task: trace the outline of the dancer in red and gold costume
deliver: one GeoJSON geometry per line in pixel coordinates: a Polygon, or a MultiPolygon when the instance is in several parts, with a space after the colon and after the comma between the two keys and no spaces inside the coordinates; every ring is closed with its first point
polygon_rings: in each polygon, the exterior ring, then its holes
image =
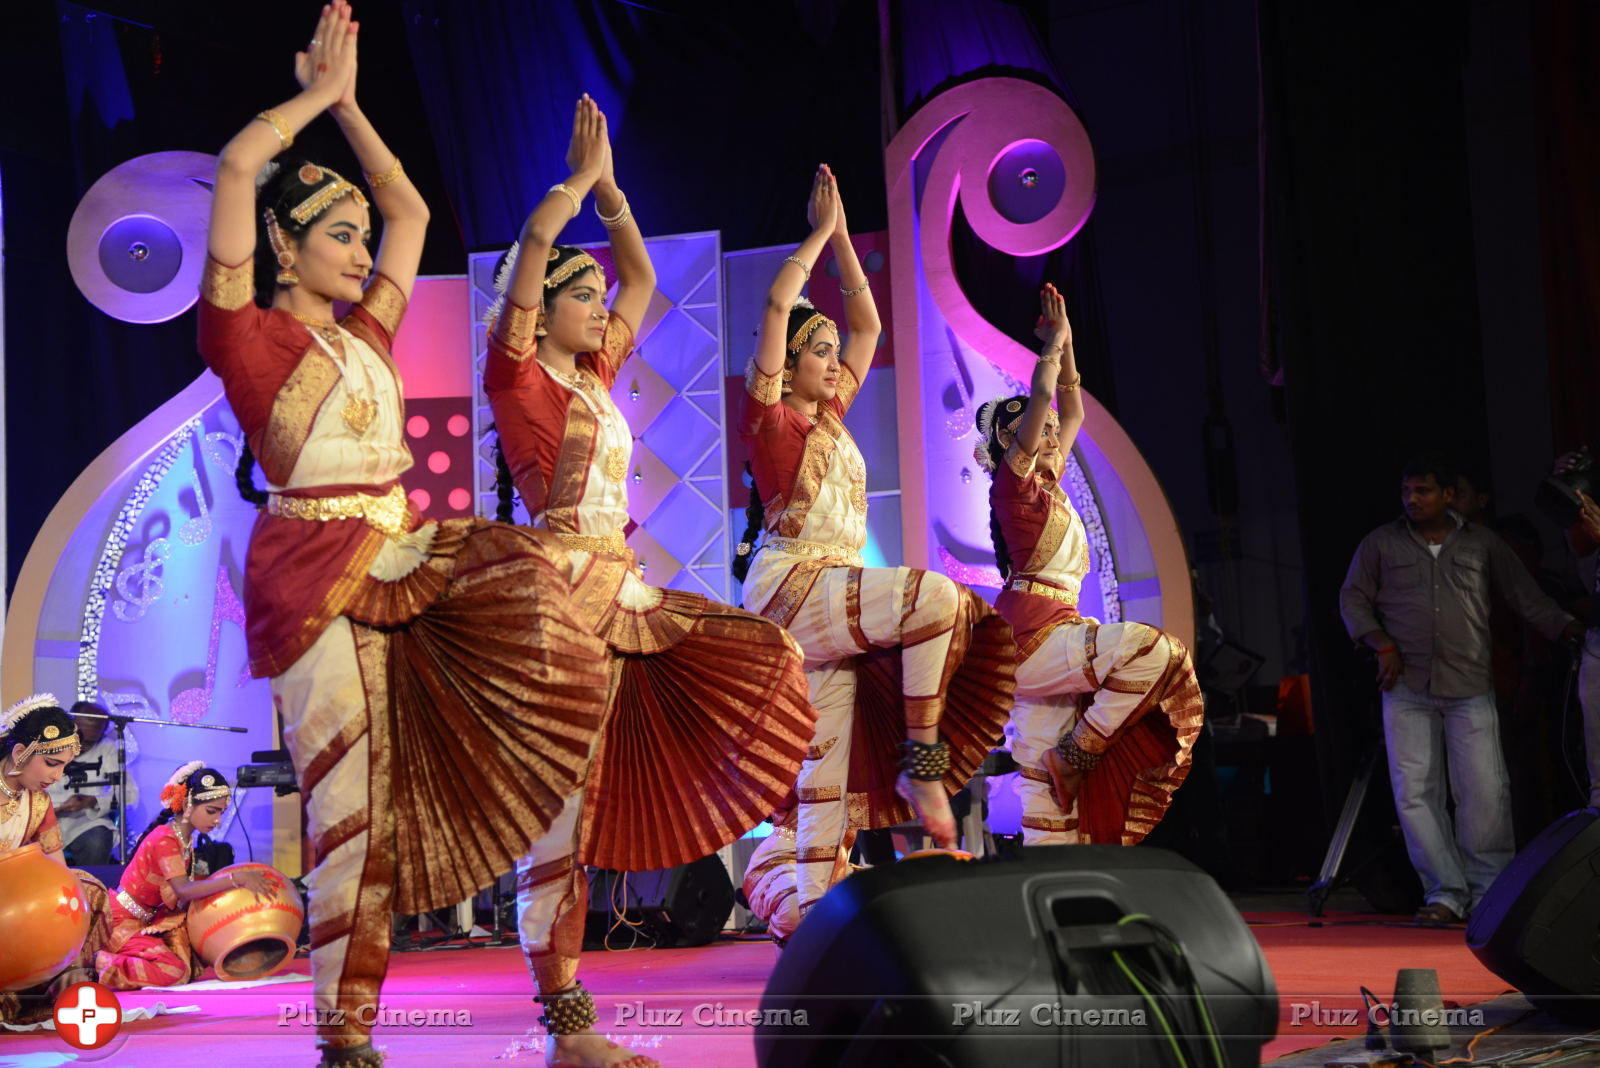
{"type": "Polygon", "coordinates": [[[413,913],[459,903],[514,866],[581,784],[605,702],[604,645],[573,615],[569,564],[562,545],[543,533],[476,520],[426,521],[410,503],[398,479],[414,462],[403,440],[403,398],[390,350],[415,278],[429,214],[417,191],[355,102],[357,28],[347,3],[325,6],[307,49],[295,58],[301,93],[250,122],[219,154],[199,318],[200,352],[219,377],[250,446],[241,461],[240,490],[265,505],[252,534],[244,579],[248,646],[254,673],[268,677],[307,808],[317,861],[309,882],[312,960],[324,1064],[376,1064],[367,1026],[387,965],[392,910],[413,913]],[[290,161],[262,171],[324,109],[338,121],[384,217],[383,241],[374,263],[367,197],[352,183],[319,164],[290,161]],[[252,457],[259,457],[270,495],[250,486],[252,457]],[[335,300],[352,304],[347,316],[333,320],[335,300]]]}
{"type": "Polygon", "coordinates": [[[1084,417],[1065,302],[1052,285],[1041,292],[1041,351],[1028,395],[990,401],[980,408],[977,427],[984,437],[974,456],[994,476],[990,495],[996,555],[1005,584],[995,606],[1013,625],[1018,645],[1013,754],[1019,766],[1024,841],[1029,844],[1136,844],[1159,822],[1189,770],[1192,747],[1203,723],[1203,705],[1189,652],[1177,638],[1152,626],[1133,622],[1105,624],[1077,613],[1078,595],[1090,562],[1085,526],[1060,485],[1066,458],[1084,417]]]}
{"type": "Polygon", "coordinates": [[[743,604],[788,628],[803,647],[818,727],[797,784],[798,904],[802,915],[831,886],[845,829],[894,825],[916,816],[941,847],[955,845],[956,829],[949,802],[1001,738],[1013,691],[1014,648],[1009,627],[974,592],[940,574],[904,567],[864,568],[860,553],[866,542],[866,472],[862,455],[842,422],[870,367],[881,326],[869,286],[852,245],[834,177],[819,167],[808,212],[812,233],[782,265],[769,291],[755,356],[748,372],[738,430],[752,452],[753,486],[747,531],[734,572],[744,581],[743,604]],[[842,346],[837,326],[798,297],[825,244],[832,243],[850,331],[842,346]],[[766,536],[750,561],[749,545],[764,527],[766,536]]]}
{"type": "Polygon", "coordinates": [[[260,872],[248,871],[213,877],[198,850],[202,837],[216,828],[230,800],[231,788],[222,774],[194,760],[178,768],[161,791],[162,810],[142,834],[110,905],[111,935],[105,948],[96,958],[101,983],[115,990],[177,985],[198,978],[205,966],[191,949],[186,924],[189,903],[235,887],[247,888],[261,897],[270,893],[270,886],[260,872]]]}
{"type": "Polygon", "coordinates": [[[610,395],[656,285],[641,231],[615,181],[604,115],[588,96],[578,102],[566,177],[532,212],[498,279],[505,300],[493,310],[485,382],[502,448],[502,518],[507,518],[513,481],[535,526],[555,534],[571,554],[576,605],[610,649],[611,702],[584,787],[520,866],[519,917],[523,946],[551,1034],[546,1061],[552,1065],[654,1064],[606,1042],[594,1029],[595,1009],[576,974],[588,893],[582,864],[628,871],[670,868],[713,853],[762,821],[788,795],[814,728],[799,648],[784,629],[765,619],[696,594],[647,585],[625,540],[633,433],[610,395]],[[589,253],[554,242],[592,189],[596,211],[610,232],[619,290],[608,311],[604,270],[589,253]]]}
{"type": "MultiPolygon", "coordinates": [[[[50,693],[34,695],[10,707],[0,719],[0,824],[0,853],[37,843],[44,853],[65,864],[62,837],[47,789],[64,776],[68,764],[82,751],[75,721],[50,693]]],[[[96,979],[95,956],[109,935],[107,896],[104,886],[90,874],[73,868],[89,919],[89,934],[74,960],[47,984],[17,992],[0,992],[0,1021],[17,1024],[30,1023],[50,1017],[56,996],[72,984],[96,979]]]]}

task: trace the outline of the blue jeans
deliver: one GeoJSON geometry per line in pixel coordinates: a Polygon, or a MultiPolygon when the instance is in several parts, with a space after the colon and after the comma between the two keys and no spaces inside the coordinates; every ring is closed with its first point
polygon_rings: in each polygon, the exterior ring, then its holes
{"type": "Polygon", "coordinates": [[[1441,903],[1464,915],[1476,904],[1515,854],[1508,777],[1500,741],[1496,708],[1492,693],[1466,698],[1443,698],[1413,691],[1399,680],[1383,697],[1383,717],[1392,789],[1409,857],[1423,884],[1427,903],[1441,903]],[[1446,768],[1456,808],[1453,834],[1445,803],[1446,768]]]}

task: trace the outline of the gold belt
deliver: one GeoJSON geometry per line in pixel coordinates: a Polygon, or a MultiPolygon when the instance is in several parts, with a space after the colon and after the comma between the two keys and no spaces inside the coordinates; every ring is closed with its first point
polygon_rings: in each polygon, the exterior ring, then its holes
{"type": "Polygon", "coordinates": [[[142,923],[149,924],[154,916],[154,911],[143,906],[128,895],[126,891],[119,889],[115,896],[117,901],[132,915],[142,923]]]}
{"type": "Polygon", "coordinates": [[[276,494],[269,495],[267,510],[271,515],[304,520],[321,521],[356,518],[362,519],[375,529],[395,538],[405,533],[409,502],[403,487],[396,485],[385,495],[352,494],[334,497],[313,498],[293,497],[276,494]]]}
{"type": "Polygon", "coordinates": [[[1009,590],[1043,596],[1060,601],[1075,609],[1077,605],[1077,599],[1075,595],[1064,589],[1025,578],[1015,577],[1010,580],[1005,588],[1009,590]]]}
{"type": "Polygon", "coordinates": [[[864,567],[859,551],[844,548],[836,545],[791,538],[769,536],[764,543],[763,547],[788,554],[837,559],[849,566],[864,567]]]}
{"type": "Polygon", "coordinates": [[[605,535],[589,535],[561,532],[551,532],[569,549],[580,551],[625,555],[628,551],[625,535],[620,529],[605,535]]]}

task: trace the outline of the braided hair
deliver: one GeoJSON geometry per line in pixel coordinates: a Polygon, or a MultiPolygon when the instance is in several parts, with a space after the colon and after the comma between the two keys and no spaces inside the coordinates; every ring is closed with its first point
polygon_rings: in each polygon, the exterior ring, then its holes
{"type": "Polygon", "coordinates": [[[764,503],[757,488],[750,463],[746,462],[744,466],[748,484],[750,488],[749,498],[745,511],[747,526],[740,540],[740,545],[750,547],[741,555],[736,555],[731,566],[732,575],[741,583],[745,580],[753,561],[755,541],[764,527],[764,503]]]}
{"type": "Polygon", "coordinates": [[[513,496],[514,486],[512,474],[502,444],[497,432],[495,448],[496,472],[495,488],[497,496],[496,520],[508,523],[513,520],[513,496]]]}
{"type": "Polygon", "coordinates": [[[265,506],[268,500],[268,494],[255,485],[253,477],[255,458],[249,445],[246,441],[241,447],[240,455],[235,474],[236,487],[241,498],[259,508],[265,506]]]}
{"type": "MultiPolygon", "coordinates": [[[[998,398],[987,402],[979,408],[976,421],[977,428],[983,439],[974,450],[975,459],[992,477],[1000,464],[1004,462],[1006,447],[998,438],[1004,422],[1002,417],[1013,402],[1020,402],[1024,411],[1030,397],[1024,394],[1008,398],[998,398]]],[[[1014,567],[1003,534],[991,493],[990,500],[990,533],[994,548],[997,566],[1003,579],[1009,578],[1014,567]]]]}

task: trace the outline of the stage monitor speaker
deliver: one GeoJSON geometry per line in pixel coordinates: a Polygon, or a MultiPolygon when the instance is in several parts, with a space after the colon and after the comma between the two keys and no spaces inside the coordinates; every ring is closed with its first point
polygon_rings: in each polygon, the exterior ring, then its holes
{"type": "Polygon", "coordinates": [[[734,889],[728,872],[720,857],[714,854],[672,869],[624,873],[597,868],[590,872],[590,894],[584,948],[605,948],[606,934],[621,923],[616,914],[620,910],[630,925],[642,925],[642,932],[654,941],[656,948],[676,948],[705,945],[713,941],[726,925],[734,906],[734,889]]]}
{"type": "Polygon", "coordinates": [[[755,1033],[758,1065],[769,1068],[905,1065],[1151,1068],[1176,1063],[1155,1014],[1129,981],[1124,966],[1141,975],[1179,1035],[1190,1065],[1216,1068],[1218,1051],[1229,1066],[1259,1065],[1261,1046],[1276,1033],[1278,994],[1263,954],[1243,920],[1213,880],[1184,859],[1157,849],[1110,846],[1026,847],[1017,859],[965,861],[944,857],[911,860],[854,873],[815,905],[788,942],[767,984],[755,1033]],[[1204,1041],[1193,986],[1204,996],[1218,1046],[1204,1041]],[[1174,952],[1161,928],[1182,948],[1174,952]]]}
{"type": "Polygon", "coordinates": [[[1467,931],[1467,944],[1485,967],[1524,993],[1530,1001],[1563,1022],[1600,1027],[1600,941],[1600,813],[1591,808],[1570,813],[1541,832],[1502,872],[1473,912],[1467,931]]]}

